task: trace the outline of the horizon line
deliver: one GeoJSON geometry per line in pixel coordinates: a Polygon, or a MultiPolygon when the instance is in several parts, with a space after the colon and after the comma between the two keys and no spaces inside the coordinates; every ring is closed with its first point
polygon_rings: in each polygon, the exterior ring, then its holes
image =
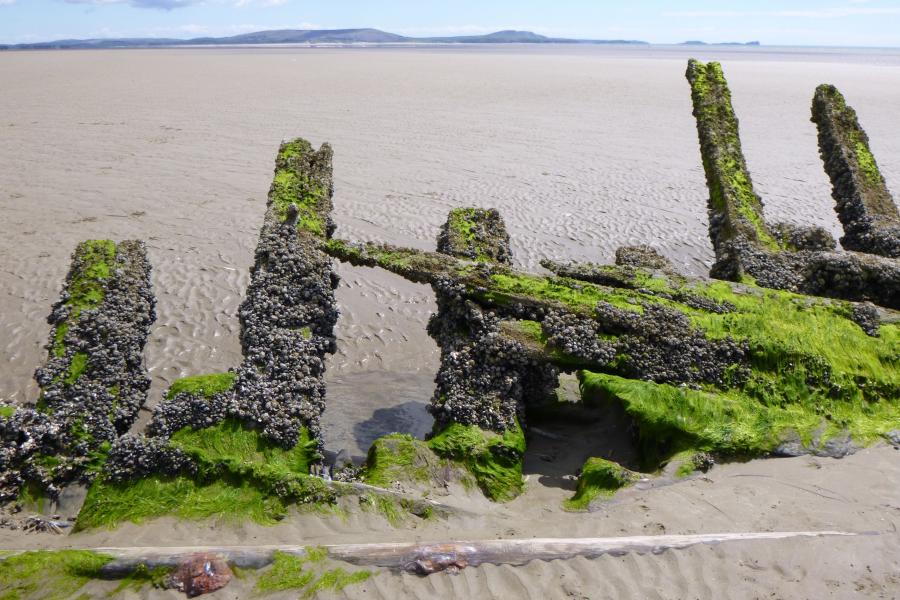
{"type": "Polygon", "coordinates": [[[334,28],[283,28],[263,29],[224,35],[197,35],[189,37],[146,35],[142,36],[73,37],[23,42],[0,42],[0,47],[5,50],[124,49],[128,46],[97,48],[33,48],[29,47],[63,43],[114,42],[118,41],[134,43],[137,49],[140,41],[173,41],[171,45],[161,44],[157,47],[232,46],[347,46],[361,45],[372,46],[427,45],[452,45],[456,43],[468,45],[564,45],[600,43],[611,45],[684,46],[725,46],[755,48],[819,48],[885,50],[900,49],[900,46],[864,46],[820,43],[812,44],[767,43],[760,40],[738,41],[711,41],[693,39],[667,42],[653,42],[635,38],[576,38],[549,36],[528,30],[506,29],[477,34],[465,34],[422,36],[411,36],[373,27],[338,27],[334,28]],[[191,44],[184,43],[196,40],[222,40],[263,33],[276,32],[357,32],[370,31],[397,36],[405,40],[376,42],[356,41],[312,42],[259,42],[253,43],[191,44]],[[501,33],[517,33],[538,36],[549,41],[519,41],[471,42],[431,41],[489,37],[501,33]]]}

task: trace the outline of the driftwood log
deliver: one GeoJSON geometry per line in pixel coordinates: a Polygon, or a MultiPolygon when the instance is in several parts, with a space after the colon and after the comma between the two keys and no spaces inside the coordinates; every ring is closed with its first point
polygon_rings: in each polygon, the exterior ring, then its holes
{"type": "MultiPolygon", "coordinates": [[[[329,558],[360,566],[376,567],[425,575],[443,570],[488,564],[521,566],[535,560],[546,561],[576,557],[596,558],[605,555],[642,554],[676,550],[702,544],[830,537],[852,537],[862,535],[879,535],[834,531],[802,531],[798,532],[755,532],[597,538],[553,538],[514,540],[491,540],[426,543],[382,543],[329,545],[323,546],[329,558]]],[[[89,549],[116,558],[102,569],[102,575],[110,580],[127,576],[141,565],[150,569],[175,567],[191,556],[200,553],[220,556],[232,565],[241,568],[262,568],[271,563],[276,552],[302,556],[308,552],[308,546],[290,545],[268,545],[264,546],[180,547],[105,547],[89,549]]]]}

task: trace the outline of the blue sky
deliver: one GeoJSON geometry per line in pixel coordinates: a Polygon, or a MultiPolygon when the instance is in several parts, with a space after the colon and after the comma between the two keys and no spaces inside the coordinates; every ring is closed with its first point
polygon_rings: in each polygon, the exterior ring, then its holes
{"type": "Polygon", "coordinates": [[[69,38],[114,37],[186,37],[229,35],[264,29],[289,28],[302,29],[372,27],[413,36],[473,34],[505,29],[524,29],[553,36],[584,38],[614,38],[639,39],[657,43],[671,43],[694,39],[709,41],[760,41],[766,44],[853,46],[900,46],[900,0],[758,0],[754,1],[700,0],[673,1],[653,0],[444,0],[151,0],[0,0],[0,43],[14,43],[69,38]]]}

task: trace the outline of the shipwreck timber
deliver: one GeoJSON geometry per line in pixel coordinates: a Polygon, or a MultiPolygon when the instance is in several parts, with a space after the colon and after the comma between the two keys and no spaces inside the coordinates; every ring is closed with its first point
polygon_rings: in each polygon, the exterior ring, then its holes
{"type": "Polygon", "coordinates": [[[142,352],[155,316],[155,302],[150,287],[150,268],[144,244],[139,241],[125,241],[118,244],[108,240],[91,240],[79,244],[74,253],[64,289],[48,320],[53,329],[47,345],[48,361],[34,373],[42,392],[36,408],[20,408],[0,419],[0,500],[14,500],[24,493],[30,497],[46,495],[54,497],[62,486],[77,481],[90,481],[100,470],[112,443],[132,425],[145,401],[150,384],[143,362],[142,352]]]}
{"type": "MultiPolygon", "coordinates": [[[[688,72],[709,194],[710,236],[717,257],[709,279],[684,277],[650,246],[620,248],[614,265],[542,263],[553,275],[526,273],[513,267],[508,234],[498,211],[479,208],[454,208],[439,234],[435,252],[336,238],[332,217],[332,150],[297,139],[280,146],[249,286],[240,310],[243,362],[226,373],[193,376],[174,382],[143,435],[125,434],[147,392],[139,354],[154,314],[146,259],[141,243],[88,242],[77,249],[66,293],[53,312],[49,363],[36,375],[44,393],[38,410],[2,408],[4,498],[12,499],[30,484],[51,495],[63,484],[78,478],[93,483],[78,523],[79,528],[170,514],[194,518],[225,512],[273,523],[294,503],[334,504],[344,494],[375,506],[384,501],[425,519],[436,507],[352,480],[388,485],[398,478],[417,477],[434,465],[466,473],[491,500],[508,500],[521,492],[526,429],[560,406],[555,394],[560,372],[578,372],[584,405],[619,405],[634,425],[646,469],[679,460],[688,471],[708,466],[716,458],[806,453],[840,457],[880,438],[900,439],[900,262],[895,255],[896,213],[882,178],[871,177],[867,139],[836,89],[820,88],[813,103],[822,154],[833,183],[849,252],[838,252],[833,239],[820,229],[768,224],[741,150],[738,126],[721,66],[690,61],[688,72]],[[427,328],[442,352],[430,408],[437,425],[426,441],[399,435],[378,440],[363,468],[323,465],[319,420],[325,405],[324,358],[335,350],[336,275],[331,258],[359,266],[382,268],[434,289],[439,305],[427,328]],[[224,507],[215,501],[230,494],[239,499],[224,507]],[[352,481],[330,483],[317,475],[352,481]]],[[[579,506],[631,480],[633,473],[607,460],[586,463],[579,488],[579,506]]]]}
{"type": "Polygon", "coordinates": [[[446,436],[457,441],[452,457],[466,462],[466,439],[479,459],[467,462],[486,494],[498,500],[517,493],[516,473],[525,445],[520,433],[530,407],[550,404],[559,371],[579,371],[585,402],[620,404],[635,422],[649,467],[679,456],[687,467],[710,463],[712,456],[812,453],[842,457],[877,431],[892,436],[900,425],[897,312],[900,307],[900,262],[877,254],[836,252],[834,241],[821,229],[766,223],[761,199],[755,194],[743,154],[728,87],[719,64],[690,61],[688,72],[710,197],[710,235],[717,257],[710,280],[684,278],[649,247],[620,248],[616,265],[542,263],[557,276],[544,277],[515,270],[507,259],[505,234],[485,228],[486,210],[454,209],[440,233],[437,253],[336,239],[323,243],[326,253],[355,265],[383,268],[416,282],[432,285],[440,306],[428,329],[443,351],[431,410],[438,420],[431,447],[439,451],[446,436]]]}
{"type": "MultiPolygon", "coordinates": [[[[731,94],[719,63],[704,64],[691,59],[686,75],[690,84],[704,170],[710,195],[708,204],[710,237],[717,257],[709,275],[716,278],[738,281],[749,279],[764,287],[858,301],[869,300],[877,304],[896,309],[900,308],[900,268],[896,260],[883,259],[881,249],[894,243],[886,240],[896,239],[898,229],[887,226],[877,229],[885,239],[877,243],[858,243],[860,227],[871,227],[875,216],[886,222],[897,212],[883,187],[884,183],[878,174],[879,188],[859,198],[859,190],[870,188],[869,182],[860,187],[858,178],[844,185],[845,171],[859,175],[859,169],[847,165],[846,145],[835,140],[835,123],[819,116],[820,142],[827,169],[837,186],[838,210],[851,242],[847,249],[861,252],[836,252],[826,249],[832,245],[826,233],[815,228],[801,230],[795,227],[771,227],[764,217],[762,199],[755,193],[741,146],[737,120],[731,101],[731,94]],[[850,217],[851,213],[860,211],[865,206],[862,216],[850,217]],[[846,189],[850,189],[851,201],[845,200],[846,189]]],[[[868,152],[866,140],[853,117],[852,127],[860,148],[868,152]]],[[[823,95],[818,93],[814,102],[814,114],[824,115],[828,109],[821,108],[823,95]]]]}
{"type": "Polygon", "coordinates": [[[339,281],[329,259],[315,247],[315,240],[327,238],[335,230],[331,220],[332,174],[332,150],[327,144],[317,151],[301,139],[280,147],[266,214],[246,299],[240,309],[242,346],[245,361],[237,372],[235,391],[240,400],[235,403],[237,417],[261,427],[265,435],[287,447],[293,447],[301,437],[300,427],[306,428],[314,439],[319,438],[319,418],[324,410],[325,384],[325,355],[336,351],[333,329],[339,315],[333,291],[339,281]]]}
{"type": "Polygon", "coordinates": [[[837,212],[845,232],[840,244],[847,249],[900,259],[900,215],[869,146],[868,136],[859,124],[856,113],[846,102],[843,96],[833,85],[821,85],[816,89],[812,107],[812,120],[817,126],[820,151],[825,169],[832,183],[837,212]]]}
{"type": "MultiPolygon", "coordinates": [[[[112,448],[101,479],[92,487],[82,514],[82,525],[105,519],[103,504],[121,497],[131,486],[150,485],[158,493],[203,494],[211,485],[224,482],[247,482],[261,497],[271,497],[264,519],[281,515],[286,502],[332,502],[337,494],[319,478],[309,476],[322,462],[319,419],[325,407],[325,355],[335,351],[334,327],[338,313],[333,291],[339,281],[329,258],[316,247],[335,230],[331,220],[332,150],[326,143],[318,150],[300,139],[280,145],[247,295],[240,308],[241,334],[244,361],[232,372],[190,377],[174,382],[165,399],[156,409],[146,435],[123,436],[112,448]],[[227,454],[222,447],[247,449],[244,455],[227,454]]],[[[173,507],[151,506],[143,516],[153,516],[173,507]]]]}

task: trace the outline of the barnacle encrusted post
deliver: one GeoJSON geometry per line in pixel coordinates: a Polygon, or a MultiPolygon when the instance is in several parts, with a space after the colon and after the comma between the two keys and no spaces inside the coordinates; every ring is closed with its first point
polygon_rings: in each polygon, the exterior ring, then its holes
{"type": "Polygon", "coordinates": [[[155,301],[150,286],[150,266],[143,241],[128,240],[117,244],[108,240],[89,240],[78,245],[61,299],[54,307],[48,321],[54,328],[48,347],[48,364],[36,372],[35,377],[41,388],[39,407],[55,414],[73,405],[79,405],[86,419],[95,423],[81,422],[87,431],[109,441],[132,426],[145,399],[150,382],[143,364],[142,353],[151,325],[155,319],[155,301]]]}
{"type": "Polygon", "coordinates": [[[493,262],[501,264],[511,264],[512,260],[509,237],[502,217],[497,209],[470,208],[452,208],[438,236],[437,251],[449,255],[484,262],[493,262]]]}
{"type": "Polygon", "coordinates": [[[246,297],[240,308],[241,336],[244,360],[238,371],[235,385],[237,417],[257,425],[267,437],[289,449],[299,441],[304,427],[314,439],[319,437],[319,419],[325,407],[325,355],[336,351],[334,328],[338,315],[334,292],[338,280],[330,258],[318,249],[318,243],[329,238],[334,229],[331,217],[333,185],[332,180],[332,148],[326,143],[316,152],[306,140],[296,139],[281,145],[276,161],[275,171],[246,297]]]}
{"type": "Polygon", "coordinates": [[[112,443],[132,425],[145,401],[150,383],[143,363],[142,352],[155,316],[155,301],[150,288],[150,268],[144,244],[138,241],[89,240],[77,245],[61,296],[47,321],[53,326],[48,345],[48,361],[34,373],[42,393],[35,409],[20,409],[3,422],[1,426],[4,462],[0,479],[0,500],[14,499],[23,485],[32,486],[31,493],[55,496],[61,486],[76,480],[90,480],[99,469],[112,443]]]}
{"type": "Polygon", "coordinates": [[[832,184],[832,195],[836,202],[836,209],[845,233],[841,240],[843,248],[900,259],[900,215],[870,149],[868,137],[858,122],[857,115],[836,87],[822,84],[816,90],[812,104],[812,121],[817,125],[820,154],[832,184]]]}
{"type": "Polygon", "coordinates": [[[164,401],[156,407],[146,436],[123,435],[112,448],[102,476],[92,487],[79,517],[79,526],[88,527],[168,514],[204,516],[222,513],[244,515],[265,523],[283,517],[289,503],[329,503],[335,495],[320,478],[308,476],[322,458],[318,423],[325,405],[325,354],[335,352],[334,328],[338,315],[334,292],[338,280],[330,258],[318,248],[332,234],[332,149],[325,143],[317,152],[306,140],[296,139],[280,145],[247,295],[240,307],[241,337],[244,358],[238,369],[225,373],[190,376],[173,382],[164,401]],[[145,497],[139,506],[130,506],[129,497],[139,488],[145,497]],[[228,502],[233,495],[241,501],[228,502]]]}
{"type": "Polygon", "coordinates": [[[317,248],[332,234],[332,150],[326,143],[317,151],[304,139],[295,139],[280,146],[247,294],[239,310],[244,360],[236,372],[194,376],[173,382],[165,400],[156,409],[148,431],[151,437],[167,439],[185,426],[196,430],[217,426],[229,417],[259,431],[270,441],[290,450],[308,437],[318,441],[319,418],[324,409],[325,385],[325,355],[335,351],[334,327],[338,313],[333,291],[339,281],[330,258],[317,248]]]}
{"type": "Polygon", "coordinates": [[[741,242],[772,251],[779,251],[778,242],[764,220],[762,201],[754,191],[741,146],[738,123],[732,105],[730,92],[720,64],[715,62],[705,64],[691,59],[686,74],[691,85],[694,115],[696,119],[705,174],[710,195],[708,207],[710,235],[717,257],[716,271],[733,274],[741,268],[729,245],[735,242],[741,242]]]}
{"type": "MultiPolygon", "coordinates": [[[[462,296],[456,282],[441,279],[433,283],[439,310],[429,321],[428,330],[441,349],[441,364],[435,380],[436,388],[430,409],[436,420],[435,433],[430,441],[431,448],[443,456],[481,465],[472,470],[483,491],[492,499],[503,500],[513,498],[521,490],[524,437],[520,424],[525,396],[530,392],[535,395],[548,386],[554,392],[559,374],[550,364],[535,365],[519,342],[500,334],[500,319],[462,296]]],[[[510,264],[512,259],[505,225],[497,209],[459,208],[450,211],[446,222],[439,233],[437,247],[440,253],[466,260],[476,260],[480,268],[489,271],[492,264],[510,264]]]]}
{"type": "MultiPolygon", "coordinates": [[[[495,340],[500,353],[488,359],[504,374],[531,359],[533,365],[548,363],[564,371],[581,370],[582,393],[587,402],[619,404],[635,422],[648,469],[670,460],[692,460],[698,452],[729,456],[808,452],[839,456],[896,429],[900,413],[900,315],[896,311],[736,283],[681,277],[661,258],[645,248],[622,250],[617,265],[543,263],[559,276],[545,277],[490,263],[480,263],[431,252],[373,244],[354,244],[332,239],[324,246],[331,255],[356,265],[379,266],[414,281],[432,284],[439,293],[451,295],[457,306],[469,307],[458,320],[448,319],[434,337],[472,336],[451,359],[471,368],[483,357],[464,351],[495,340]],[[481,330],[482,323],[466,321],[469,315],[482,315],[489,326],[481,330]],[[876,318],[861,322],[856,316],[864,312],[876,318]],[[502,345],[507,338],[517,341],[517,346],[502,345]]],[[[459,394],[435,401],[435,408],[458,430],[484,416],[511,414],[515,408],[501,397],[475,393],[471,402],[463,386],[459,394]]],[[[508,399],[519,401],[518,379],[509,377],[508,399]]],[[[489,378],[470,377],[473,393],[489,378]]],[[[428,442],[438,452],[444,447],[439,435],[428,442]]],[[[455,373],[442,365],[442,373],[455,373]]],[[[465,459],[464,449],[455,456],[465,459]]]]}
{"type": "Polygon", "coordinates": [[[764,218],[762,203],[754,191],[741,148],[737,122],[731,102],[731,96],[720,65],[713,62],[704,64],[692,59],[689,63],[686,75],[690,84],[703,164],[709,190],[709,229],[716,256],[710,275],[717,278],[756,283],[763,287],[860,301],[871,300],[883,306],[900,308],[900,263],[896,259],[867,254],[833,252],[834,243],[821,228],[800,228],[796,226],[769,227],[764,218]]]}
{"type": "MultiPolygon", "coordinates": [[[[462,298],[451,283],[438,282],[435,287],[439,310],[429,322],[429,332],[441,348],[441,366],[436,379],[437,387],[431,409],[440,427],[453,422],[479,426],[487,430],[504,431],[515,424],[523,394],[522,377],[511,361],[514,349],[505,347],[515,343],[499,336],[499,320],[483,311],[478,305],[462,298]]],[[[509,236],[497,209],[458,208],[451,210],[438,238],[438,252],[465,260],[475,260],[489,270],[491,263],[510,264],[509,236]]]]}

